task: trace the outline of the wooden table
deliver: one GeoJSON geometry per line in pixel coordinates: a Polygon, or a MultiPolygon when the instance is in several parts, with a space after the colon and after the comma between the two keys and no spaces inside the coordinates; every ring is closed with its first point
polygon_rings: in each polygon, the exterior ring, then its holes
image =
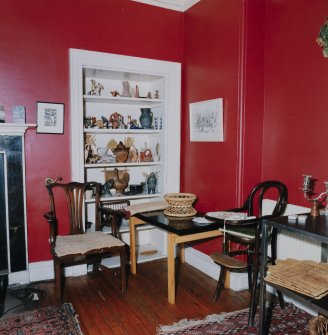
{"type": "Polygon", "coordinates": [[[196,224],[191,218],[177,218],[164,215],[163,211],[157,211],[155,212],[141,213],[134,216],[130,217],[129,221],[130,229],[130,251],[131,273],[135,275],[137,271],[136,266],[137,261],[136,256],[136,239],[135,230],[136,226],[144,224],[150,224],[166,231],[167,231],[167,256],[168,278],[168,302],[175,305],[175,266],[174,253],[175,245],[179,244],[179,252],[180,262],[184,262],[185,258],[184,243],[187,242],[205,239],[215,237],[222,235],[218,228],[221,226],[218,222],[196,224]]]}

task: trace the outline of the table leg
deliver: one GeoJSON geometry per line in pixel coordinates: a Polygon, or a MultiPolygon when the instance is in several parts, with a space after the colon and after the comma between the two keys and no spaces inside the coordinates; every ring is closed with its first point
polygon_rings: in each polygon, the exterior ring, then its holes
{"type": "Polygon", "coordinates": [[[174,245],[175,247],[174,240],[174,234],[168,232],[167,237],[167,257],[168,277],[168,300],[170,304],[175,304],[175,270],[174,251],[174,245]]]}
{"type": "Polygon", "coordinates": [[[184,243],[180,243],[179,246],[179,255],[180,263],[185,263],[185,245],[184,243]]]}
{"type": "Polygon", "coordinates": [[[328,263],[328,256],[327,258],[328,250],[328,244],[326,243],[321,243],[321,262],[328,263]]]}
{"type": "Polygon", "coordinates": [[[136,274],[136,243],[135,224],[135,219],[134,217],[130,217],[129,219],[130,235],[130,260],[131,274],[136,274]]]}

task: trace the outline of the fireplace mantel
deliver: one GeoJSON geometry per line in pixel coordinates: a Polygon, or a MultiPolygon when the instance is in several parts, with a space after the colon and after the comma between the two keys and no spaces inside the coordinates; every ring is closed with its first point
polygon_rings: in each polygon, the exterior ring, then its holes
{"type": "Polygon", "coordinates": [[[36,126],[36,124],[27,124],[9,123],[0,123],[0,135],[17,135],[17,136],[21,135],[21,136],[25,133],[28,128],[35,128],[36,126]]]}

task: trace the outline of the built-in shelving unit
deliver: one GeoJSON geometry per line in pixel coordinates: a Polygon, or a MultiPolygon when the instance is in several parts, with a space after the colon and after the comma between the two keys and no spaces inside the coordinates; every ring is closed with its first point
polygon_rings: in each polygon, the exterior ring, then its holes
{"type": "MultiPolygon", "coordinates": [[[[105,194],[100,200],[107,200],[129,199],[132,203],[145,202],[159,199],[166,193],[179,192],[180,176],[180,85],[181,67],[178,63],[71,49],[70,54],[71,116],[71,145],[72,179],[78,181],[97,181],[103,184],[107,181],[107,173],[118,169],[119,173],[127,172],[129,176],[129,184],[122,195],[115,189],[111,189],[111,195],[105,194]],[[125,162],[117,162],[111,149],[106,154],[106,159],[99,159],[97,154],[102,152],[104,148],[110,148],[113,142],[133,143],[133,147],[139,155],[137,159],[129,159],[125,162]],[[153,120],[151,127],[142,128],[140,120],[141,108],[147,108],[151,109],[153,120]],[[151,173],[155,173],[157,180],[155,192],[150,192],[147,188],[147,178],[151,173]],[[111,119],[117,112],[123,119],[118,129],[110,123],[102,121],[111,119]],[[143,193],[131,194],[129,185],[144,185],[143,193]],[[130,96],[122,96],[126,91],[122,83],[128,83],[130,96]],[[152,159],[143,160],[142,152],[151,153],[152,159]],[[94,83],[100,84],[102,88],[100,92],[94,93],[94,83]],[[86,141],[92,137],[92,146],[86,147],[86,141]],[[155,125],[155,119],[161,123],[155,125]],[[92,124],[85,122],[92,119],[92,124]]],[[[149,226],[139,230],[138,242],[141,248],[151,245],[159,251],[150,256],[148,252],[146,259],[162,258],[166,251],[164,240],[164,233],[149,226]]],[[[122,238],[129,244],[129,234],[128,225],[121,228],[122,238]]],[[[86,210],[88,204],[93,202],[92,198],[86,200],[86,210]]]]}

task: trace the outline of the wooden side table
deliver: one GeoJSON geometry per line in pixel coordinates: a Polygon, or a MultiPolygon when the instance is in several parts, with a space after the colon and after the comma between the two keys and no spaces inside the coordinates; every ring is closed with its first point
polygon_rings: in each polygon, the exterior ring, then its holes
{"type": "Polygon", "coordinates": [[[269,326],[266,321],[266,285],[269,285],[281,291],[281,293],[286,294],[296,299],[305,305],[328,317],[328,295],[318,300],[312,298],[293,291],[287,288],[279,286],[275,284],[266,282],[267,265],[266,261],[267,257],[267,241],[268,231],[270,226],[282,231],[285,231],[303,236],[321,242],[322,246],[322,262],[327,262],[327,257],[324,253],[326,252],[328,243],[328,216],[321,215],[316,217],[309,216],[308,214],[305,222],[289,221],[287,216],[275,218],[267,219],[262,220],[262,237],[261,254],[260,277],[260,299],[259,317],[260,321],[258,334],[267,335],[268,333],[269,326]]]}

